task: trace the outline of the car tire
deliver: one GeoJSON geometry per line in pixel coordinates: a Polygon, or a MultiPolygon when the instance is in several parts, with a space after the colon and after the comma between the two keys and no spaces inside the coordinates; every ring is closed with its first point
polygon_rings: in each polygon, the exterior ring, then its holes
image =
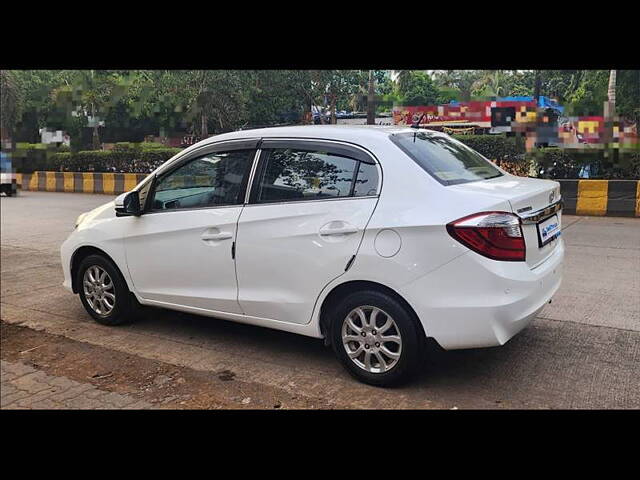
{"type": "Polygon", "coordinates": [[[77,272],[76,283],[81,302],[88,313],[99,323],[109,326],[123,325],[132,322],[138,312],[138,303],[129,290],[123,277],[113,262],[102,255],[94,254],[88,256],[81,261],[77,272]],[[85,285],[86,278],[91,285],[85,285]]]}
{"type": "Polygon", "coordinates": [[[397,386],[409,380],[421,365],[423,357],[424,335],[413,312],[401,302],[392,296],[376,290],[367,290],[353,293],[340,300],[330,314],[331,326],[331,344],[336,355],[347,371],[358,380],[371,385],[383,387],[397,386]],[[369,361],[367,364],[367,353],[369,353],[369,361]]]}

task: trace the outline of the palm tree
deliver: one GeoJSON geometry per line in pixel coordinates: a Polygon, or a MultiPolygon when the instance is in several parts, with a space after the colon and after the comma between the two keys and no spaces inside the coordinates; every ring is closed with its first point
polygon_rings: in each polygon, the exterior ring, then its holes
{"type": "Polygon", "coordinates": [[[505,84],[506,76],[503,70],[485,70],[480,78],[474,82],[473,87],[476,93],[476,94],[492,96],[498,97],[504,95],[506,91],[505,84]]]}
{"type": "Polygon", "coordinates": [[[400,92],[404,92],[406,90],[412,71],[410,70],[398,70],[397,73],[397,80],[398,89],[400,92]]]}

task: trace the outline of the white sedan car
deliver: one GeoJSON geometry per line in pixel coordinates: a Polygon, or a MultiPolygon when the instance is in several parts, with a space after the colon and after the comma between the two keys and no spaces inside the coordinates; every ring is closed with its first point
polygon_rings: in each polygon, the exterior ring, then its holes
{"type": "Polygon", "coordinates": [[[364,382],[384,387],[407,379],[420,365],[426,337],[433,337],[445,350],[502,345],[532,321],[559,288],[564,252],[559,184],[553,181],[518,177],[501,170],[478,153],[445,134],[403,127],[301,126],[242,131],[219,135],[193,145],[159,167],[133,190],[78,218],[76,228],[61,247],[65,287],[78,295],[89,314],[100,323],[114,326],[132,320],[139,305],[154,306],[267,327],[324,339],[350,373],[364,382]]]}

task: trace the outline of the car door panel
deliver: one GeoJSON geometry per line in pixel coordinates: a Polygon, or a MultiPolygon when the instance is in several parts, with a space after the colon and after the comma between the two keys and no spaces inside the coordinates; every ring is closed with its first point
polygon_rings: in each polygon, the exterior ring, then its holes
{"type": "Polygon", "coordinates": [[[243,313],[237,301],[237,282],[233,252],[237,223],[244,204],[246,188],[256,151],[237,141],[234,149],[226,144],[197,152],[162,175],[153,185],[148,204],[149,211],[138,217],[128,217],[128,233],[124,240],[128,268],[137,293],[143,300],[236,314],[243,313]]]}
{"type": "Polygon", "coordinates": [[[242,313],[237,301],[237,287],[234,262],[231,253],[232,244],[236,229],[236,225],[242,206],[157,213],[130,219],[131,224],[126,242],[127,263],[137,292],[143,299],[234,313],[242,313]]]}
{"type": "Polygon", "coordinates": [[[355,198],[342,200],[247,206],[241,214],[237,239],[237,268],[239,291],[238,301],[246,315],[304,324],[310,321],[315,300],[324,286],[345,272],[345,268],[352,256],[356,254],[367,223],[376,205],[377,198],[355,198]],[[346,232],[322,235],[321,228],[333,222],[340,225],[346,232]]]}
{"type": "Polygon", "coordinates": [[[239,220],[236,247],[236,267],[238,282],[238,301],[245,315],[304,325],[310,321],[315,301],[323,288],[330,282],[344,273],[347,265],[357,252],[367,224],[377,203],[377,187],[373,187],[359,197],[354,197],[355,185],[377,183],[363,173],[371,175],[371,169],[364,169],[360,178],[359,164],[365,160],[376,166],[371,157],[340,144],[336,147],[320,141],[262,140],[263,149],[252,187],[250,204],[244,207],[239,220]]]}

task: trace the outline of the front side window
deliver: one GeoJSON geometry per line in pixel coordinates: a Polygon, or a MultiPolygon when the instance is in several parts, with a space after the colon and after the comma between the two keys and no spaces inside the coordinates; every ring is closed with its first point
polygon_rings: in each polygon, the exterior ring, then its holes
{"type": "Polygon", "coordinates": [[[235,150],[228,152],[217,152],[204,155],[191,160],[170,173],[160,178],[155,188],[152,204],[152,210],[162,210],[188,208],[198,208],[242,204],[244,200],[244,180],[251,166],[256,150],[235,150]]]}
{"type": "Polygon", "coordinates": [[[392,135],[390,139],[422,168],[444,185],[452,185],[493,178],[504,175],[494,165],[477,152],[462,143],[447,136],[417,131],[392,135]]]}
{"type": "Polygon", "coordinates": [[[256,202],[261,203],[267,203],[281,201],[296,201],[347,197],[352,195],[352,189],[359,161],[351,158],[327,152],[295,149],[281,149],[277,148],[265,151],[266,159],[257,185],[256,202]]]}

